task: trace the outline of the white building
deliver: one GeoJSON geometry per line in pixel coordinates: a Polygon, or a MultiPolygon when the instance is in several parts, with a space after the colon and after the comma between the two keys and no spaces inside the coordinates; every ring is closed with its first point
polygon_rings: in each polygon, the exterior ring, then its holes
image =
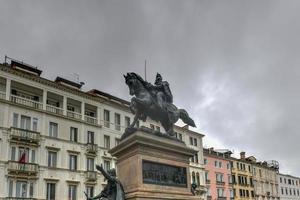
{"type": "MultiPolygon", "coordinates": [[[[85,199],[84,191],[91,195],[99,194],[105,184],[103,176],[95,170],[95,164],[103,164],[106,169],[115,167],[115,158],[111,157],[106,151],[118,144],[120,136],[133,118],[128,108],[129,102],[97,90],[93,90],[86,92],[80,90],[81,84],[58,77],[53,81],[40,77],[41,71],[29,65],[12,60],[10,65],[6,64],[0,64],[0,192],[0,199],[17,199],[78,200],[85,199]]],[[[199,185],[204,188],[204,176],[202,142],[203,135],[181,127],[176,126],[177,137],[185,141],[187,145],[198,150],[198,155],[191,159],[191,171],[199,174],[199,185]]],[[[160,125],[151,121],[140,122],[140,125],[158,129],[160,125]]]]}
{"type": "Polygon", "coordinates": [[[279,195],[281,200],[300,200],[300,178],[295,177],[290,175],[281,174],[280,173],[278,177],[279,189],[279,195]]]}

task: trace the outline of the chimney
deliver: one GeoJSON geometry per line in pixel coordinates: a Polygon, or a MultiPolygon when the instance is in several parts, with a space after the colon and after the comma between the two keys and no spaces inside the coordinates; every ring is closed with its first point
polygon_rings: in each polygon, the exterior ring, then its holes
{"type": "Polygon", "coordinates": [[[243,151],[244,152],[240,152],[240,159],[244,160],[245,158],[246,153],[243,151]]]}

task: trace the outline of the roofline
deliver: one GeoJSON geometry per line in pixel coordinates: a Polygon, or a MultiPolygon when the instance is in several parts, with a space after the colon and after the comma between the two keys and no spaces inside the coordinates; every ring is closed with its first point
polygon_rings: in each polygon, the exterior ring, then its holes
{"type": "MultiPolygon", "coordinates": [[[[41,84],[48,85],[48,86],[56,88],[56,89],[65,90],[76,95],[82,95],[82,97],[90,98],[95,101],[99,101],[99,97],[103,103],[106,99],[102,97],[77,89],[64,85],[58,83],[52,80],[47,79],[43,77],[37,76],[32,75],[34,74],[29,74],[25,72],[11,68],[11,67],[0,63],[0,70],[12,74],[23,77],[30,80],[41,83],[41,84]]],[[[125,107],[122,101],[121,104],[124,108],[128,109],[128,108],[126,105],[125,107]]],[[[115,101],[116,101],[121,98],[115,97],[115,101]]],[[[111,96],[113,97],[114,96],[110,95],[111,96]]]]}
{"type": "Polygon", "coordinates": [[[300,179],[300,177],[297,177],[292,175],[279,173],[279,175],[283,176],[292,177],[290,178],[300,179]]]}

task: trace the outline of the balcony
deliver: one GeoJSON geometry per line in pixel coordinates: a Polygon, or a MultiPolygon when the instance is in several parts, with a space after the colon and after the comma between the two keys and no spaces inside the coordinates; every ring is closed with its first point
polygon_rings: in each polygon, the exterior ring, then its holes
{"type": "Polygon", "coordinates": [[[50,105],[47,104],[46,106],[46,110],[49,112],[61,115],[63,115],[63,109],[59,107],[57,107],[50,105]]]}
{"type": "Polygon", "coordinates": [[[86,115],[85,114],[84,119],[85,121],[92,124],[97,124],[97,118],[86,115]]]}
{"type": "Polygon", "coordinates": [[[226,197],[217,197],[217,200],[226,200],[226,197]]]}
{"type": "Polygon", "coordinates": [[[86,148],[87,153],[94,154],[96,154],[98,150],[98,145],[96,144],[87,143],[87,150],[86,148]]]}
{"type": "Polygon", "coordinates": [[[34,163],[20,163],[16,161],[8,161],[8,172],[11,174],[21,174],[36,175],[38,171],[38,165],[34,163]]]}
{"type": "Polygon", "coordinates": [[[6,197],[5,200],[38,200],[36,198],[32,198],[20,197],[6,197]]]}
{"type": "Polygon", "coordinates": [[[210,180],[206,180],[206,184],[210,184],[212,182],[210,180]]]}
{"type": "Polygon", "coordinates": [[[217,186],[218,185],[220,185],[224,186],[225,184],[225,182],[221,181],[216,181],[217,186]]]}
{"type": "Polygon", "coordinates": [[[0,91],[0,99],[6,99],[6,93],[2,91],[0,91]]]}
{"type": "Polygon", "coordinates": [[[23,141],[33,143],[38,144],[40,139],[40,133],[38,132],[33,131],[19,128],[11,127],[10,130],[10,136],[11,140],[23,141]]]}
{"type": "Polygon", "coordinates": [[[207,200],[211,200],[212,198],[212,196],[211,195],[207,195],[207,200]]]}
{"type": "Polygon", "coordinates": [[[96,181],[97,179],[97,172],[95,171],[87,171],[85,172],[86,180],[89,181],[96,181]]]}
{"type": "Polygon", "coordinates": [[[81,113],[79,113],[71,111],[68,110],[67,112],[67,116],[71,118],[78,119],[80,120],[82,118],[81,115],[82,117],[81,113]]]}
{"type": "Polygon", "coordinates": [[[39,109],[43,109],[43,104],[40,102],[25,98],[20,96],[14,95],[10,95],[10,101],[14,103],[23,105],[34,108],[39,109]]]}

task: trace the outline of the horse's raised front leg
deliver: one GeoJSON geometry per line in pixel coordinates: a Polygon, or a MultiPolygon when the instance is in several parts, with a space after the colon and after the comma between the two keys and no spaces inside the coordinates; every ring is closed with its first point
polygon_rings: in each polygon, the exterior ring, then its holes
{"type": "Polygon", "coordinates": [[[129,128],[134,128],[134,127],[137,122],[139,118],[139,113],[136,113],[136,114],[133,121],[130,125],[129,128]]]}

